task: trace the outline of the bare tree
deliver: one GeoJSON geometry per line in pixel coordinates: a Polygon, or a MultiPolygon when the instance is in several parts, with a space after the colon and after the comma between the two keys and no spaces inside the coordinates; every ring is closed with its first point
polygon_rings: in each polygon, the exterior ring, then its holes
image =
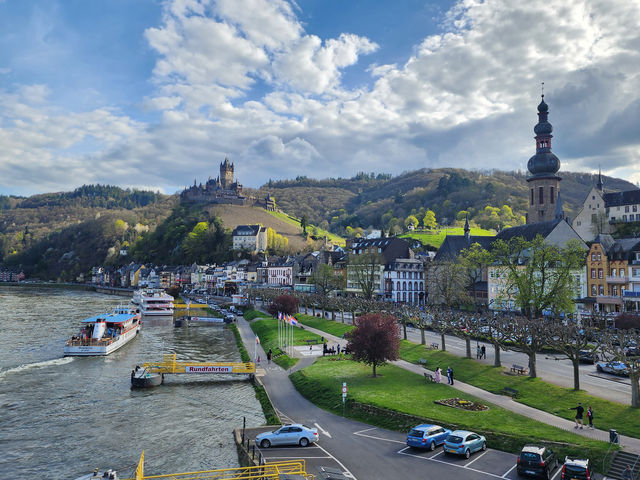
{"type": "Polygon", "coordinates": [[[531,320],[522,316],[517,316],[507,325],[507,337],[510,342],[506,345],[508,349],[523,352],[529,357],[529,375],[532,379],[537,377],[536,362],[536,354],[541,351],[542,347],[548,344],[549,338],[548,321],[541,319],[535,319],[531,320]]]}
{"type": "Polygon", "coordinates": [[[447,307],[454,307],[462,305],[468,301],[465,286],[464,269],[460,264],[450,261],[440,261],[428,263],[428,269],[427,273],[429,288],[429,303],[435,305],[443,305],[447,307]]]}
{"type": "Polygon", "coordinates": [[[612,360],[616,360],[622,362],[627,366],[631,385],[631,405],[634,409],[640,407],[640,390],[639,386],[640,372],[640,358],[631,354],[638,352],[630,349],[632,346],[635,350],[640,344],[640,331],[633,329],[627,330],[618,330],[617,332],[607,331],[602,334],[602,351],[612,360]]]}
{"type": "Polygon", "coordinates": [[[376,252],[366,252],[358,255],[352,254],[349,255],[348,273],[360,290],[365,299],[372,299],[380,285],[381,270],[384,265],[384,257],[380,254],[376,252]]]}

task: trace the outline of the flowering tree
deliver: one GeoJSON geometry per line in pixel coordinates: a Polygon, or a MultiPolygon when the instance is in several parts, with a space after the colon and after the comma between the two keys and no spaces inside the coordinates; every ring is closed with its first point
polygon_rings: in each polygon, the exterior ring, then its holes
{"type": "Polygon", "coordinates": [[[280,312],[291,315],[298,313],[298,301],[293,295],[281,295],[273,299],[266,310],[273,316],[277,316],[278,312],[280,312]]]}
{"type": "Polygon", "coordinates": [[[395,360],[398,358],[399,344],[399,326],[396,318],[390,315],[376,314],[366,314],[355,319],[355,328],[350,332],[345,335],[348,340],[348,349],[352,352],[352,356],[354,360],[373,366],[373,377],[376,377],[376,367],[383,364],[389,360],[395,360]]]}

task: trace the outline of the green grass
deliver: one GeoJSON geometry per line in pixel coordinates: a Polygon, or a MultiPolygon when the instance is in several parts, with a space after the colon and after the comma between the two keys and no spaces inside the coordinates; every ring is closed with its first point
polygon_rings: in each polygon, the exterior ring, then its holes
{"type": "MultiPolygon", "coordinates": [[[[262,318],[254,320],[250,325],[253,331],[259,338],[263,348],[266,352],[271,348],[274,354],[280,351],[278,344],[278,330],[277,319],[270,317],[268,318],[262,318]]],[[[293,345],[307,345],[306,340],[316,340],[317,343],[320,343],[321,337],[313,333],[295,327],[291,330],[293,335],[293,345]]],[[[294,366],[298,360],[297,358],[292,358],[284,354],[275,359],[274,362],[286,370],[294,366]]]]}
{"type": "MultiPolygon", "coordinates": [[[[302,228],[299,220],[284,213],[276,211],[266,211],[267,213],[288,223],[299,228],[302,234],[302,228]]],[[[325,235],[333,244],[344,246],[346,243],[345,239],[337,235],[316,226],[317,229],[320,236],[324,237],[325,235]]]]}
{"type": "Polygon", "coordinates": [[[311,315],[297,314],[296,317],[301,324],[314,328],[335,336],[340,337],[345,333],[351,331],[354,327],[351,325],[340,323],[331,320],[315,317],[311,315]]]}
{"type": "MultiPolygon", "coordinates": [[[[525,442],[553,442],[559,454],[588,454],[593,459],[602,459],[609,444],[582,437],[570,432],[538,422],[482,401],[472,396],[463,394],[444,384],[426,383],[423,377],[390,364],[377,369],[381,376],[372,379],[370,366],[332,357],[318,359],[314,364],[289,376],[297,389],[311,401],[321,407],[338,414],[343,413],[340,394],[342,382],[347,382],[349,402],[370,405],[413,416],[426,420],[434,421],[452,428],[468,429],[485,434],[489,440],[489,446],[495,446],[492,441],[509,451],[517,451],[525,442]],[[491,409],[481,412],[474,412],[438,405],[433,401],[453,397],[457,397],[488,405],[491,409]]],[[[353,411],[348,406],[346,414],[370,423],[375,415],[362,415],[362,411],[353,411]]],[[[378,419],[388,428],[394,428],[393,414],[378,419]]],[[[406,421],[400,416],[395,425],[399,431],[407,431],[406,421]]]]}
{"type": "Polygon", "coordinates": [[[253,309],[254,308],[250,308],[246,309],[243,313],[243,317],[248,321],[252,321],[256,318],[270,318],[270,315],[261,311],[253,309]]]}
{"type": "MultiPolygon", "coordinates": [[[[446,235],[464,235],[464,228],[448,228],[446,229],[431,231],[416,231],[403,234],[398,237],[403,238],[410,238],[419,240],[424,245],[430,245],[434,247],[440,247],[444,240],[446,235]]],[[[475,236],[495,236],[495,232],[478,228],[471,228],[470,235],[475,236]]]]}
{"type": "Polygon", "coordinates": [[[500,394],[505,386],[519,390],[517,401],[537,409],[542,410],[572,421],[576,411],[568,409],[581,402],[586,409],[590,404],[594,411],[594,426],[601,430],[615,429],[621,434],[640,438],[640,410],[631,407],[592,396],[583,391],[576,391],[547,383],[538,378],[533,379],[525,375],[516,376],[506,374],[505,369],[485,365],[475,361],[437,350],[430,350],[421,345],[402,340],[400,350],[400,358],[416,364],[418,359],[423,358],[427,360],[427,368],[434,370],[439,365],[443,371],[449,366],[453,367],[455,378],[463,382],[494,393],[500,394]]]}

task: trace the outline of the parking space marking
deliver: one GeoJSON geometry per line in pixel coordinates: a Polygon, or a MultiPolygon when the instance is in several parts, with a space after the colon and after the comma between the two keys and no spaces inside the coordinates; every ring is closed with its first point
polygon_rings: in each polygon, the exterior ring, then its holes
{"type": "Polygon", "coordinates": [[[561,471],[562,469],[559,465],[556,472],[551,478],[551,480],[554,480],[558,475],[561,471]]]}
{"type": "Polygon", "coordinates": [[[488,453],[488,450],[485,450],[483,453],[475,457],[474,460],[473,460],[465,465],[465,467],[467,467],[479,459],[487,453],[488,453]]]}
{"type": "Polygon", "coordinates": [[[356,435],[363,437],[379,440],[388,442],[395,443],[405,444],[405,442],[386,438],[363,434],[362,432],[373,430],[374,429],[366,429],[368,430],[364,430],[357,432],[352,433],[356,435]]]}
{"type": "Polygon", "coordinates": [[[506,472],[506,473],[502,475],[502,478],[506,478],[507,475],[515,468],[516,468],[517,464],[513,466],[506,472]]]}
{"type": "Polygon", "coordinates": [[[345,475],[355,480],[357,480],[355,476],[350,472],[342,462],[335,457],[329,452],[319,445],[317,445],[317,446],[335,461],[342,468],[345,473],[345,475]]]}
{"type": "Polygon", "coordinates": [[[265,458],[274,459],[279,459],[277,460],[284,459],[320,459],[333,458],[329,456],[277,456],[275,457],[267,457],[265,458]]]}
{"type": "Polygon", "coordinates": [[[505,477],[473,468],[471,468],[466,465],[462,465],[441,460],[431,457],[427,457],[406,453],[404,452],[410,447],[407,447],[402,449],[397,452],[398,454],[410,456],[412,457],[435,462],[459,468],[461,468],[476,472],[482,474],[500,479],[505,477]]]}

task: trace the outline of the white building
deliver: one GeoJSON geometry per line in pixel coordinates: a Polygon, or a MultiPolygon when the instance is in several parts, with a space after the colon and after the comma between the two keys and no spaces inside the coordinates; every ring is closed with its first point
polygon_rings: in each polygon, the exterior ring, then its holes
{"type": "Polygon", "coordinates": [[[232,250],[245,250],[251,252],[262,252],[267,250],[267,229],[258,223],[257,225],[240,225],[235,228],[232,233],[232,250]]]}
{"type": "Polygon", "coordinates": [[[415,305],[423,305],[425,302],[425,293],[424,270],[423,262],[418,259],[396,259],[389,265],[388,269],[384,271],[384,297],[387,301],[408,303],[415,305]]]}

